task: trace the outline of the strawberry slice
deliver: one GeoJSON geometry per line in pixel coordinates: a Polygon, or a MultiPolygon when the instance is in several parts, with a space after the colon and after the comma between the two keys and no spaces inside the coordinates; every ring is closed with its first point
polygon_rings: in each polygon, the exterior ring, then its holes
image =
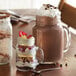
{"type": "Polygon", "coordinates": [[[22,31],[22,35],[28,36],[26,35],[28,34],[22,31]]]}
{"type": "Polygon", "coordinates": [[[22,35],[22,31],[19,31],[19,37],[23,36],[22,35]]]}
{"type": "Polygon", "coordinates": [[[34,46],[31,46],[27,48],[29,48],[30,51],[34,46]]]}
{"type": "Polygon", "coordinates": [[[28,36],[26,35],[28,34],[23,31],[19,31],[19,37],[26,36],[28,36]]]}
{"type": "Polygon", "coordinates": [[[27,37],[28,39],[32,37],[32,35],[30,35],[27,37]]]}

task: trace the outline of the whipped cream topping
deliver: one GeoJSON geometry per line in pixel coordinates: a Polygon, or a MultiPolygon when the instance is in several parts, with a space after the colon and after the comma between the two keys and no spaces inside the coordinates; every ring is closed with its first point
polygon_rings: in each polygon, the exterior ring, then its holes
{"type": "Polygon", "coordinates": [[[29,46],[33,46],[35,43],[35,39],[36,38],[32,37],[28,39],[27,45],[29,46]]]}
{"type": "Polygon", "coordinates": [[[18,39],[18,44],[28,46],[33,46],[35,43],[35,38],[33,36],[28,39],[24,39],[20,37],[18,39]]]}
{"type": "Polygon", "coordinates": [[[56,15],[59,19],[61,14],[61,13],[58,8],[55,7],[49,4],[44,4],[39,10],[37,15],[42,16],[48,16],[52,18],[54,18],[56,15]]]}

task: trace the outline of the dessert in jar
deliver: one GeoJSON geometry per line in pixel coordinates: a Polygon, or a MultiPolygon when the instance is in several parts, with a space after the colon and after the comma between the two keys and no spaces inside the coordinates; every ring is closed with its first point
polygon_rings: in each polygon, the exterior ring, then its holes
{"type": "Polygon", "coordinates": [[[26,71],[35,69],[36,67],[39,63],[37,62],[39,62],[36,56],[37,54],[37,50],[40,48],[34,45],[35,43],[35,38],[31,35],[26,36],[28,35],[25,33],[26,32],[20,31],[17,43],[16,50],[16,64],[17,70],[22,71],[26,71]]]}
{"type": "Polygon", "coordinates": [[[61,23],[61,14],[59,10],[57,10],[59,9],[49,4],[44,4],[40,9],[38,12],[37,16],[36,17],[36,26],[34,26],[33,31],[33,36],[34,36],[36,40],[34,41],[36,41],[36,45],[43,49],[44,51],[44,61],[47,62],[57,62],[61,59],[63,55],[64,45],[64,29],[61,23]]]}
{"type": "Polygon", "coordinates": [[[10,15],[9,14],[4,12],[0,12],[0,65],[3,65],[9,63],[12,56],[12,27],[10,21],[10,15]]]}

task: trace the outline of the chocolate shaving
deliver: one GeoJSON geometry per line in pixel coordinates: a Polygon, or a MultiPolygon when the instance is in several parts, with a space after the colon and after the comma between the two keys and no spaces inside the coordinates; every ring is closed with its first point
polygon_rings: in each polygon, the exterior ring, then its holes
{"type": "Polygon", "coordinates": [[[62,64],[60,64],[60,67],[62,67],[62,64]]]}
{"type": "Polygon", "coordinates": [[[51,7],[54,7],[52,8],[56,9],[58,8],[54,6],[49,4],[44,4],[42,5],[46,7],[45,10],[51,7]]]}
{"type": "Polygon", "coordinates": [[[66,62],[65,66],[67,67],[68,65],[66,62]]]}
{"type": "Polygon", "coordinates": [[[50,8],[51,7],[50,4],[47,4],[47,8],[50,8]]]}
{"type": "Polygon", "coordinates": [[[47,10],[47,8],[44,9],[47,10]]]}
{"type": "Polygon", "coordinates": [[[76,57],[76,54],[73,56],[76,57]]]}

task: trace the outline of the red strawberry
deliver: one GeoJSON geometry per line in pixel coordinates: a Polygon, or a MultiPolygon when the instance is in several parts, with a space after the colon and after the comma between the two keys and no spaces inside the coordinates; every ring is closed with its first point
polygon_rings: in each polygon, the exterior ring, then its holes
{"type": "Polygon", "coordinates": [[[30,35],[27,37],[28,39],[32,37],[32,35],[30,35]]]}
{"type": "Polygon", "coordinates": [[[23,31],[19,31],[19,37],[21,37],[25,35],[26,36],[28,35],[23,31]]]}
{"type": "Polygon", "coordinates": [[[28,36],[26,35],[28,34],[22,31],[22,35],[28,36]]]}
{"type": "Polygon", "coordinates": [[[23,36],[22,35],[22,31],[19,31],[19,37],[23,36]]]}

